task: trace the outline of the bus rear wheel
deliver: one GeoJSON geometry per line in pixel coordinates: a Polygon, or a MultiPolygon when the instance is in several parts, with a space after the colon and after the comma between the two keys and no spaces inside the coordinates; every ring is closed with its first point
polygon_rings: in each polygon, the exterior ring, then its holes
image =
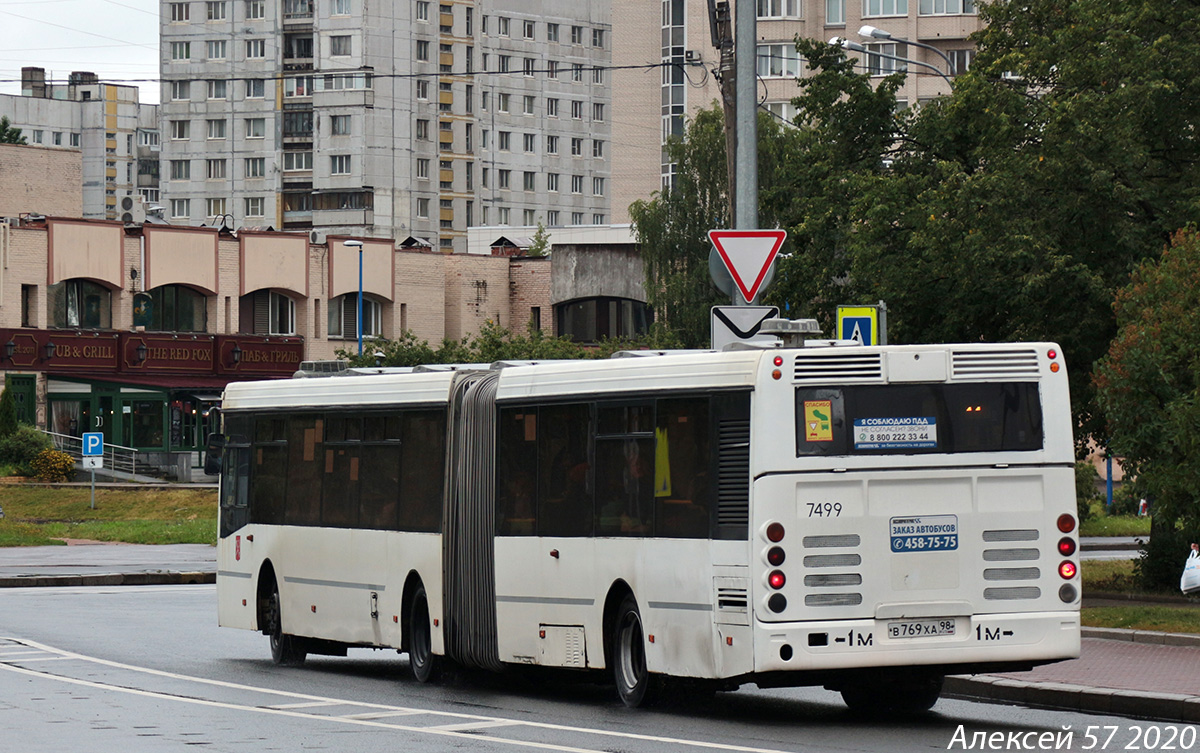
{"type": "Polygon", "coordinates": [[[870,683],[858,683],[841,687],[841,694],[845,703],[853,712],[889,715],[918,713],[928,711],[939,701],[944,681],[944,674],[915,674],[907,677],[884,677],[870,683]]]}
{"type": "Polygon", "coordinates": [[[437,657],[432,653],[430,618],[426,592],[423,585],[418,585],[412,597],[412,602],[409,610],[408,633],[408,648],[410,672],[415,680],[424,684],[437,678],[437,657]]]}
{"type": "Polygon", "coordinates": [[[275,664],[283,666],[299,666],[303,664],[306,658],[307,652],[302,646],[302,640],[295,636],[283,633],[282,625],[281,602],[277,586],[273,588],[268,605],[267,620],[267,632],[269,636],[272,659],[275,664]]]}
{"type": "Polygon", "coordinates": [[[612,657],[615,683],[618,695],[625,706],[632,708],[651,704],[656,698],[657,678],[651,676],[647,669],[644,637],[640,615],[636,600],[632,595],[626,595],[618,608],[612,636],[612,657]]]}

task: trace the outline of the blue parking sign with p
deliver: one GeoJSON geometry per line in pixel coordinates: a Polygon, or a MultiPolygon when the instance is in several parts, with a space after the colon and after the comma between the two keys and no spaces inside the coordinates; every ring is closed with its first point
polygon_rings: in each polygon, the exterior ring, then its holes
{"type": "Polygon", "coordinates": [[[82,436],[82,455],[87,456],[98,456],[103,454],[103,434],[100,432],[85,432],[82,436]]]}

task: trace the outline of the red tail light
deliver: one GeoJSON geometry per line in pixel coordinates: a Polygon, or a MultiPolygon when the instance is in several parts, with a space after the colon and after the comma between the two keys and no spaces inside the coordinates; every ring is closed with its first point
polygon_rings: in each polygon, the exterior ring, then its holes
{"type": "Polygon", "coordinates": [[[784,526],[780,523],[776,522],[770,524],[767,528],[766,533],[767,539],[773,543],[778,543],[784,538],[785,532],[784,526]]]}
{"type": "Polygon", "coordinates": [[[1076,552],[1076,544],[1074,540],[1070,538],[1065,537],[1058,542],[1058,550],[1060,554],[1065,557],[1070,556],[1076,552]]]}
{"type": "Polygon", "coordinates": [[[1074,530],[1075,526],[1075,518],[1069,514],[1065,513],[1057,519],[1057,528],[1063,533],[1068,533],[1074,530]]]}
{"type": "Polygon", "coordinates": [[[1064,579],[1070,579],[1074,578],[1077,572],[1076,566],[1073,562],[1065,561],[1059,565],[1059,574],[1064,579]]]}
{"type": "Polygon", "coordinates": [[[771,588],[778,590],[784,586],[786,582],[786,577],[781,571],[777,570],[771,572],[768,577],[768,582],[771,588]]]}
{"type": "Polygon", "coordinates": [[[772,547],[767,554],[767,560],[770,565],[777,567],[783,564],[786,558],[785,551],[780,547],[772,547]]]}

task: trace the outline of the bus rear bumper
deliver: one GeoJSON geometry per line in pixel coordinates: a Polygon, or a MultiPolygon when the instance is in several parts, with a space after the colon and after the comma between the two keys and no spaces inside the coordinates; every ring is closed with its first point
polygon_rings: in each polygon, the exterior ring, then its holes
{"type": "Polygon", "coordinates": [[[1080,653],[1080,619],[1078,611],[990,614],[941,618],[815,621],[784,623],[757,623],[754,664],[755,674],[800,671],[815,671],[878,667],[961,665],[963,674],[975,671],[970,667],[1008,665],[1019,668],[1079,657],[1080,653]],[[947,631],[946,622],[953,621],[952,634],[923,634],[947,631]]]}

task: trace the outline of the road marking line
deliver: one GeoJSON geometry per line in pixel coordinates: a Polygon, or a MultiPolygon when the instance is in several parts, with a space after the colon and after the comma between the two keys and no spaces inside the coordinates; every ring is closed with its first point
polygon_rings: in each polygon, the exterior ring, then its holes
{"type": "Polygon", "coordinates": [[[340,718],[351,719],[369,720],[400,716],[416,715],[421,712],[405,710],[398,710],[389,712],[371,712],[356,714],[341,715],[340,718]]]}
{"type": "Polygon", "coordinates": [[[295,709],[312,708],[342,705],[350,705],[340,701],[327,700],[323,701],[318,701],[270,705],[263,707],[273,709],[295,709]]]}
{"type": "Polygon", "coordinates": [[[14,664],[18,663],[23,665],[27,663],[34,662],[61,661],[73,659],[75,657],[61,656],[39,656],[37,657],[22,658],[13,660],[3,660],[2,663],[9,664],[14,664]]]}
{"type": "Polygon", "coordinates": [[[515,720],[499,720],[491,722],[476,722],[437,726],[427,728],[429,729],[445,731],[459,731],[478,730],[518,725],[521,725],[525,723],[515,720]]]}

